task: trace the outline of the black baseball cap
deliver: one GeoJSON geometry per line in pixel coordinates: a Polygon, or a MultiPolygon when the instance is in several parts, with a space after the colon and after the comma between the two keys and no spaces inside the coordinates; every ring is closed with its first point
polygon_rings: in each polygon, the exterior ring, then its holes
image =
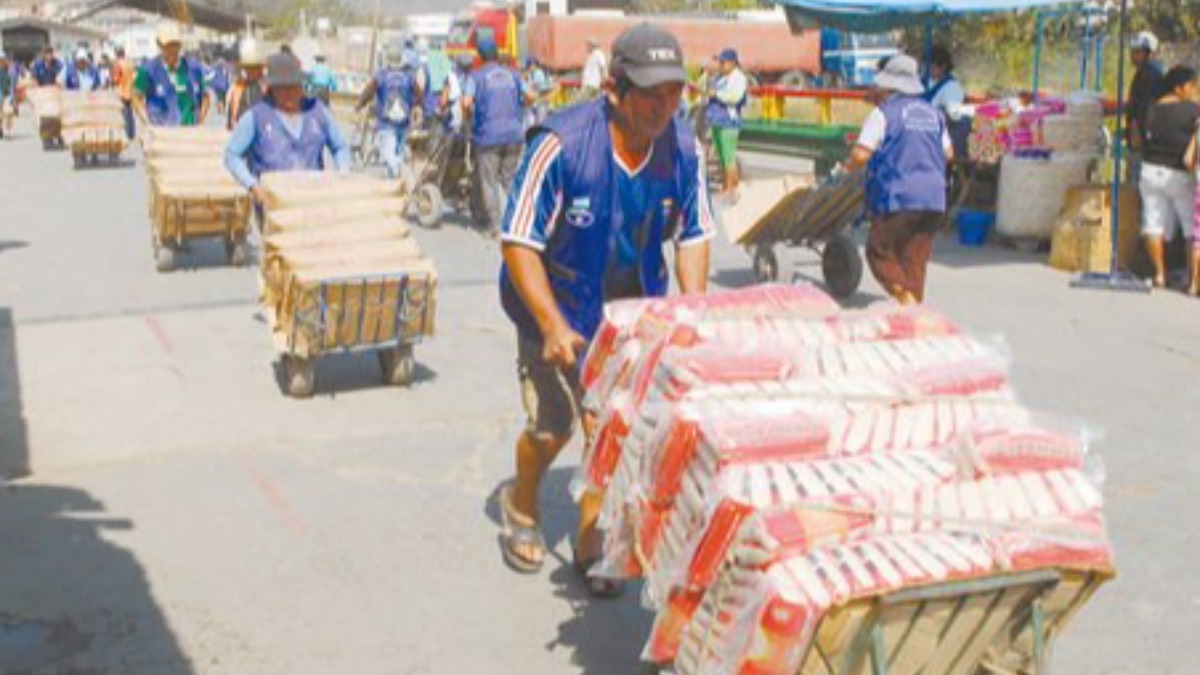
{"type": "Polygon", "coordinates": [[[636,87],[644,89],[667,83],[685,83],[687,78],[683,63],[683,54],[678,40],[670,33],[649,23],[642,23],[625,30],[614,42],[612,48],[612,71],[614,75],[627,77],[636,87]]]}

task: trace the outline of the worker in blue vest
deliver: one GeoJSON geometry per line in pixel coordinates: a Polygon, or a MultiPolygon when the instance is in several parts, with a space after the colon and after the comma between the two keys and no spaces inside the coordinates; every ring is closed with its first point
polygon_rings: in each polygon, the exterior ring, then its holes
{"type": "Polygon", "coordinates": [[[175,25],[168,23],[161,26],[156,36],[161,55],[144,63],[136,75],[134,85],[135,92],[134,107],[142,123],[157,126],[184,126],[203,125],[209,111],[210,101],[207,95],[203,70],[198,62],[182,55],[182,39],[175,25]]]}
{"type": "Polygon", "coordinates": [[[373,104],[377,127],[377,141],[387,177],[398,178],[407,156],[407,137],[412,121],[414,106],[420,106],[421,90],[416,74],[417,56],[414,50],[394,46],[386,51],[386,64],[373,78],[364,89],[356,109],[360,111],[373,104]]]}
{"type": "Polygon", "coordinates": [[[474,165],[474,189],[478,202],[483,208],[484,225],[491,236],[498,236],[503,205],[507,199],[507,191],[514,179],[521,160],[525,134],[523,120],[524,106],[534,100],[517,71],[499,63],[497,45],[493,39],[484,37],[478,41],[477,51],[483,66],[470,74],[465,83],[463,102],[464,112],[471,120],[471,136],[474,165]]]}
{"type": "Polygon", "coordinates": [[[954,156],[944,116],[925,97],[915,58],[899,54],[889,60],[875,79],[879,104],[869,115],[851,153],[848,165],[852,170],[866,166],[866,210],[871,223],[865,255],[873,274],[885,291],[902,305],[924,302],[926,273],[935,235],[947,209],[947,164],[954,156]]]}
{"type": "Polygon", "coordinates": [[[258,178],[264,173],[282,171],[319,170],[325,167],[325,150],[329,151],[335,167],[342,172],[349,172],[351,165],[350,148],[329,109],[318,99],[305,97],[305,77],[299,62],[295,57],[277,52],[268,59],[266,80],[268,88],[267,98],[256,104],[238,121],[225,151],[225,164],[236,180],[251,192],[260,205],[263,200],[258,178]]]}
{"type": "Polygon", "coordinates": [[[74,61],[70,64],[60,73],[58,82],[64,89],[72,91],[94,91],[100,89],[102,84],[101,73],[91,62],[88,52],[82,48],[76,52],[74,61]]]}
{"type": "Polygon", "coordinates": [[[55,49],[48,45],[43,48],[41,57],[35,61],[31,69],[35,83],[39,86],[53,86],[57,84],[59,76],[63,69],[63,64],[55,55],[55,49]]]}
{"type": "MultiPolygon", "coordinates": [[[[677,123],[676,114],[686,77],[680,45],[670,33],[646,23],[629,28],[613,42],[611,70],[598,98],[564,109],[533,129],[503,218],[501,238],[504,263],[500,276],[501,303],[517,331],[519,376],[529,423],[516,444],[516,478],[499,496],[505,528],[501,541],[504,560],[517,571],[531,573],[540,570],[547,554],[538,519],[541,480],[582,421],[586,435],[595,421],[580,415],[579,359],[601,323],[604,303],[617,299],[666,295],[671,282],[664,247],[673,246],[677,284],[682,293],[703,293],[707,285],[710,240],[716,232],[704,174],[703,154],[688,124],[677,123]]],[[[575,544],[575,567],[594,596],[609,597],[621,591],[620,584],[588,574],[601,552],[595,527],[602,495],[589,492],[580,502],[580,525],[575,544]]]]}

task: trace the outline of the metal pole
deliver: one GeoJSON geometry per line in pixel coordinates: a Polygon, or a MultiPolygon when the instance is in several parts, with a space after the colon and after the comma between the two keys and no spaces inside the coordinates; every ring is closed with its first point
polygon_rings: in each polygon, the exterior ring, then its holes
{"type": "MultiPolygon", "coordinates": [[[[1112,185],[1111,222],[1111,239],[1112,253],[1110,263],[1110,274],[1116,276],[1119,265],[1118,256],[1120,217],[1119,205],[1124,147],[1124,116],[1125,98],[1124,87],[1126,58],[1120,57],[1118,63],[1117,88],[1117,121],[1114,148],[1114,173],[1112,185]]],[[[1120,13],[1120,39],[1119,48],[1123,50],[1128,43],[1128,0],[1121,0],[1120,13]]]]}
{"type": "Polygon", "coordinates": [[[1043,44],[1044,15],[1039,11],[1036,16],[1035,52],[1034,56],[1033,73],[1033,83],[1032,87],[1033,99],[1035,103],[1039,100],[1039,95],[1041,72],[1041,60],[1043,44]]]}

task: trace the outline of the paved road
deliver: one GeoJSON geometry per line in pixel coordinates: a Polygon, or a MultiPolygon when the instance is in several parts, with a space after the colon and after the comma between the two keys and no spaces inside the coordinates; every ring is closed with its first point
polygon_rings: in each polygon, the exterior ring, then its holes
{"type": "MultiPolygon", "coordinates": [[[[0,492],[0,672],[150,674],[464,673],[634,673],[650,619],[633,593],[616,603],[587,603],[566,562],[572,507],[567,496],[568,464],[551,475],[546,526],[557,556],[541,576],[517,577],[500,564],[493,494],[511,472],[510,444],[521,423],[514,372],[514,337],[495,300],[496,246],[457,226],[418,235],[442,268],[439,336],[417,350],[421,380],[410,390],[382,388],[370,357],[333,358],[319,367],[322,393],[308,402],[282,397],[251,271],[222,268],[216,248],[195,251],[192,270],[161,276],[152,270],[143,176],[138,168],[73,172],[63,155],[43,154],[25,126],[25,137],[0,143],[0,470],[14,477],[0,492]]],[[[1109,432],[1099,448],[1108,467],[1108,504],[1121,572],[1066,636],[1054,657],[1060,673],[1195,673],[1190,648],[1200,630],[1200,576],[1194,573],[1199,492],[1200,304],[1172,293],[1138,296],[1069,290],[1066,279],[1031,257],[997,250],[969,251],[943,240],[931,273],[932,302],[974,331],[1006,335],[1015,357],[1015,378],[1027,403],[1092,420],[1109,432]]],[[[716,253],[713,279],[726,287],[749,283],[745,253],[722,244],[716,253]]],[[[788,255],[784,266],[803,275],[815,272],[810,256],[788,255]]],[[[867,282],[856,306],[880,300],[878,289],[867,282]]]]}

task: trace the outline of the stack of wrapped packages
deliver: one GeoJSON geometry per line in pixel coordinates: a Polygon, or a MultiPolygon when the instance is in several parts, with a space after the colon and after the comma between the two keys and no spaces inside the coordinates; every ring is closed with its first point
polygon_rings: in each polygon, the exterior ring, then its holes
{"type": "Polygon", "coordinates": [[[114,91],[103,91],[89,92],[69,91],[62,94],[62,135],[65,144],[75,155],[77,166],[83,158],[103,156],[114,160],[123,153],[128,144],[126,136],[122,102],[114,91]]]}
{"type": "Polygon", "coordinates": [[[231,264],[241,265],[248,260],[247,238],[253,206],[249,195],[223,165],[224,149],[230,135],[225,130],[208,127],[151,127],[141,136],[149,185],[148,207],[160,269],[170,269],[171,251],[192,238],[220,237],[225,240],[231,264]]]}
{"type": "Polygon", "coordinates": [[[1070,186],[1087,183],[1105,149],[1102,101],[1094,94],[1080,91],[1065,98],[1043,98],[1028,107],[1012,101],[994,102],[975,107],[974,129],[970,141],[970,158],[980,164],[1000,164],[1000,173],[996,230],[1002,236],[1020,243],[1039,244],[1050,240],[1070,186]]]}
{"type": "Polygon", "coordinates": [[[39,125],[39,136],[43,143],[44,148],[61,145],[62,141],[62,89],[56,86],[38,86],[27,89],[26,96],[32,105],[39,125]]]}
{"type": "MultiPolygon", "coordinates": [[[[611,304],[582,370],[589,408],[599,429],[582,462],[574,490],[606,490],[601,522],[605,555],[596,573],[617,578],[644,578],[644,600],[657,614],[643,657],[654,663],[673,663],[678,673],[815,673],[811,659],[832,659],[830,643],[817,644],[820,622],[838,609],[910,589],[1034,570],[1075,570],[1108,579],[1112,557],[1101,514],[1101,473],[1084,427],[1032,412],[1019,403],[1009,382],[1005,352],[999,342],[975,339],[935,311],[884,306],[848,313],[812,287],[763,286],[742,291],[611,304]]],[[[1066,621],[1048,604],[1048,623],[1066,621]]],[[[903,671],[944,674],[950,669],[903,671]]]]}
{"type": "Polygon", "coordinates": [[[327,352],[383,344],[411,344],[433,334],[437,273],[433,262],[421,252],[403,217],[407,201],[398,183],[363,175],[322,172],[283,172],[264,175],[262,181],[266,207],[261,275],[262,300],[274,318],[275,342],[282,352],[305,360],[327,352]]]}

